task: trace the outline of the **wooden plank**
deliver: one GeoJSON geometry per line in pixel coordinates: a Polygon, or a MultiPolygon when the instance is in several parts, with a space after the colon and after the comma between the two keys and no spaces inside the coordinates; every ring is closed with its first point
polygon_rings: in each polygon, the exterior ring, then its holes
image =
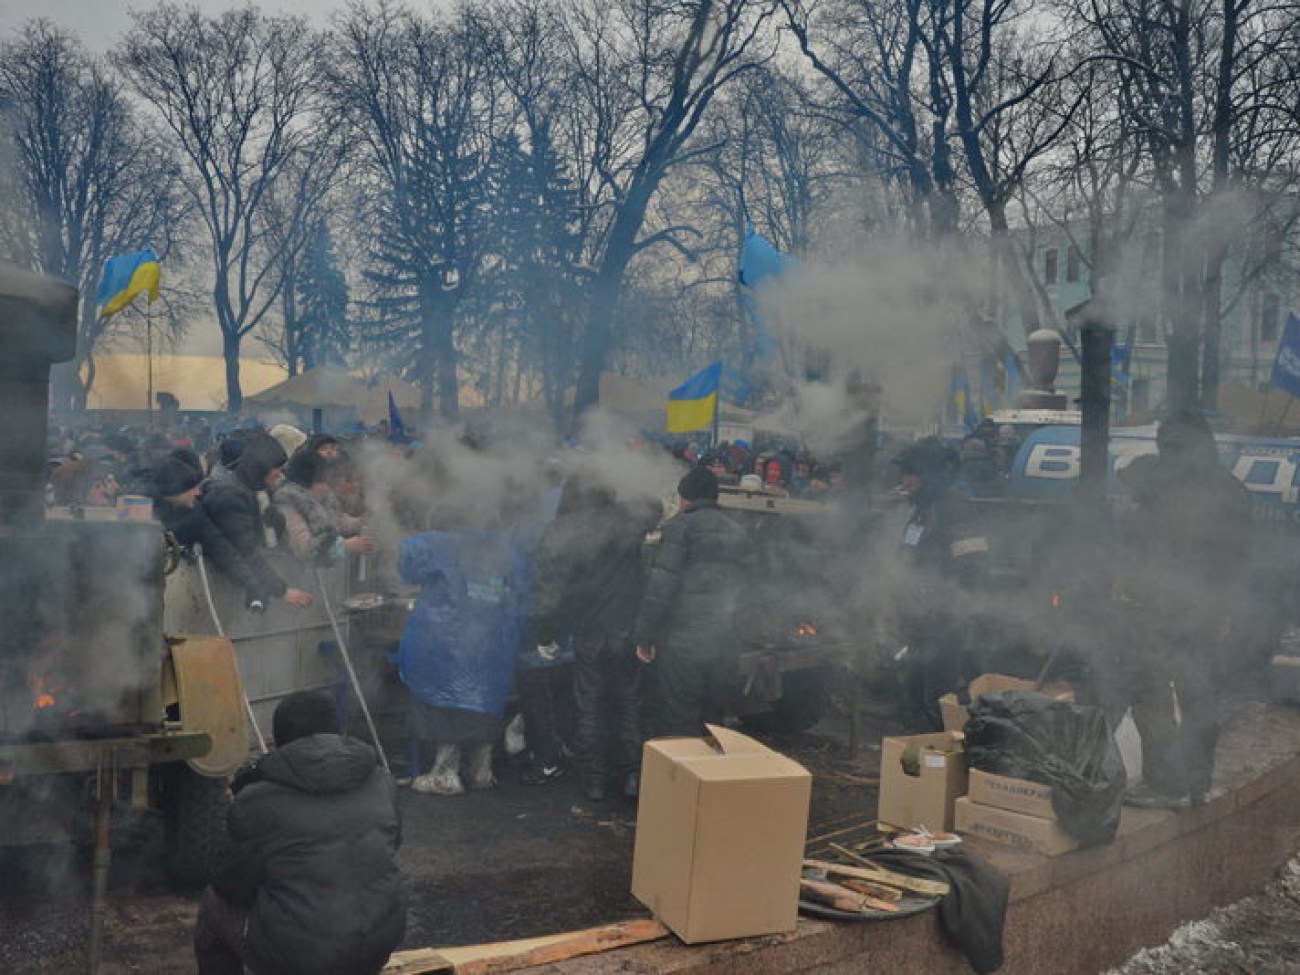
{"type": "Polygon", "coordinates": [[[433,949],[418,949],[395,953],[382,971],[382,975],[429,975],[433,973],[454,973],[458,975],[492,975],[566,960],[571,958],[664,938],[670,934],[667,928],[654,920],[633,920],[613,923],[596,928],[514,941],[433,949]]]}

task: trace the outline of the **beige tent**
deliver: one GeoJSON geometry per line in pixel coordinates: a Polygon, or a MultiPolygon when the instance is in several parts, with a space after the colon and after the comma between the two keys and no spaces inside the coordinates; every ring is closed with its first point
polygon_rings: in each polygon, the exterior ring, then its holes
{"type": "Polygon", "coordinates": [[[395,403],[408,423],[412,421],[420,404],[419,386],[394,377],[378,377],[368,380],[340,369],[329,367],[318,367],[289,378],[254,395],[246,397],[246,406],[263,412],[280,409],[292,412],[306,422],[313,410],[320,409],[326,413],[327,422],[335,423],[357,418],[368,424],[375,424],[388,417],[388,396],[391,391],[395,403]]]}
{"type": "MultiPolygon", "coordinates": [[[[152,356],[153,388],[155,392],[168,392],[177,397],[182,410],[222,410],[226,406],[225,364],[222,357],[209,355],[157,355],[152,356]]],[[[91,409],[148,410],[149,358],[143,354],[122,353],[95,356],[95,377],[86,405],[91,409]]],[[[280,365],[241,359],[240,367],[241,385],[245,394],[257,392],[283,379],[285,371],[280,365]]]]}

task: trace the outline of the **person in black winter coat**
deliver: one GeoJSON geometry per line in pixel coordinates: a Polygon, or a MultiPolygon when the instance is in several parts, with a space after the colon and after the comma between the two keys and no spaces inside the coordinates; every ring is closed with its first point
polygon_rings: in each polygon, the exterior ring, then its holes
{"type": "Polygon", "coordinates": [[[955,448],[935,436],[908,445],[895,460],[900,469],[900,486],[912,499],[914,509],[904,530],[899,561],[907,582],[900,601],[900,629],[908,651],[903,660],[904,693],[917,731],[941,729],[938,697],[964,686],[974,653],[980,648],[971,645],[975,602],[971,597],[985,585],[989,570],[989,544],[970,501],[954,485],[961,459],[955,448]]]}
{"type": "Polygon", "coordinates": [[[302,608],[311,605],[313,598],[308,592],[287,586],[265,557],[264,518],[277,513],[269,504],[269,495],[282,478],[281,470],[287,459],[284,451],[274,439],[266,435],[259,435],[248,440],[235,462],[231,476],[218,479],[210,478],[204,484],[201,503],[203,510],[246,562],[255,580],[255,588],[266,596],[280,598],[290,605],[302,608]],[[259,494],[268,493],[266,505],[259,502],[259,494]]]}
{"type": "Polygon", "coordinates": [[[1141,739],[1143,781],[1124,798],[1129,805],[1170,809],[1204,802],[1210,790],[1223,703],[1231,687],[1231,675],[1247,666],[1242,638],[1251,608],[1247,599],[1252,529],[1249,490],[1219,463],[1214,435],[1203,414],[1176,410],[1157,429],[1157,456],[1134,459],[1123,475],[1137,499],[1137,509],[1124,529],[1127,551],[1119,589],[1132,618],[1125,689],[1141,739]]]}
{"type": "Polygon", "coordinates": [[[571,635],[575,651],[574,687],[577,760],[588,799],[605,799],[608,778],[616,774],[626,797],[636,796],[641,743],[639,673],[632,651],[630,631],[645,585],[644,539],[663,514],[658,501],[635,505],[618,503],[613,492],[578,475],[567,483],[556,518],[542,536],[534,562],[530,631],[543,646],[571,635]]]}
{"type": "Polygon", "coordinates": [[[278,705],[272,721],[277,748],[236,779],[236,794],[229,813],[230,853],[201,899],[194,940],[199,975],[239,975],[246,968],[262,975],[373,975],[383,967],[405,932],[406,890],[394,858],[402,837],[394,784],[369,744],[334,733],[338,722],[329,698],[314,692],[294,692],[278,705]]]}
{"type": "Polygon", "coordinates": [[[734,635],[744,587],[743,568],[748,551],[745,531],[718,505],[718,480],[708,468],[694,467],[678,484],[682,512],[665,524],[633,631],[637,657],[643,662],[656,662],[658,693],[657,734],[694,736],[704,733],[703,723],[721,721],[736,691],[738,647],[734,635]]]}
{"type": "Polygon", "coordinates": [[[197,545],[206,561],[243,590],[247,601],[251,604],[266,598],[260,587],[258,578],[240,554],[211,520],[200,503],[200,489],[204,477],[199,458],[189,450],[177,449],[143,474],[140,489],[154,499],[156,513],[165,531],[170,532],[182,550],[188,551],[197,545]]]}

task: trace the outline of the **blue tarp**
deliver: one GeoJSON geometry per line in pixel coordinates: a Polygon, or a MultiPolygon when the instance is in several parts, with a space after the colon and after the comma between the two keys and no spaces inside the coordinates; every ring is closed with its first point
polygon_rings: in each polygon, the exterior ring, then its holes
{"type": "Polygon", "coordinates": [[[427,532],[402,541],[398,569],[404,581],[424,587],[408,621],[398,651],[399,674],[412,693],[430,706],[462,709],[502,717],[508,700],[524,619],[524,556],[507,534],[486,531],[427,532]]]}

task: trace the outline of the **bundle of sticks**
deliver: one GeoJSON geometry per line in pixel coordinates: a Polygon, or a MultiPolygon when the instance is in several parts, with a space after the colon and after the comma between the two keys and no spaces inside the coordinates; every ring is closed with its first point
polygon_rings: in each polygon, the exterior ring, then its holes
{"type": "Polygon", "coordinates": [[[801,897],[847,913],[864,913],[873,912],[896,913],[901,910],[900,903],[908,893],[929,896],[945,896],[950,887],[945,883],[907,875],[886,869],[844,848],[833,845],[837,852],[856,863],[848,864],[806,858],[803,862],[804,870],[814,875],[800,878],[801,897]]]}

